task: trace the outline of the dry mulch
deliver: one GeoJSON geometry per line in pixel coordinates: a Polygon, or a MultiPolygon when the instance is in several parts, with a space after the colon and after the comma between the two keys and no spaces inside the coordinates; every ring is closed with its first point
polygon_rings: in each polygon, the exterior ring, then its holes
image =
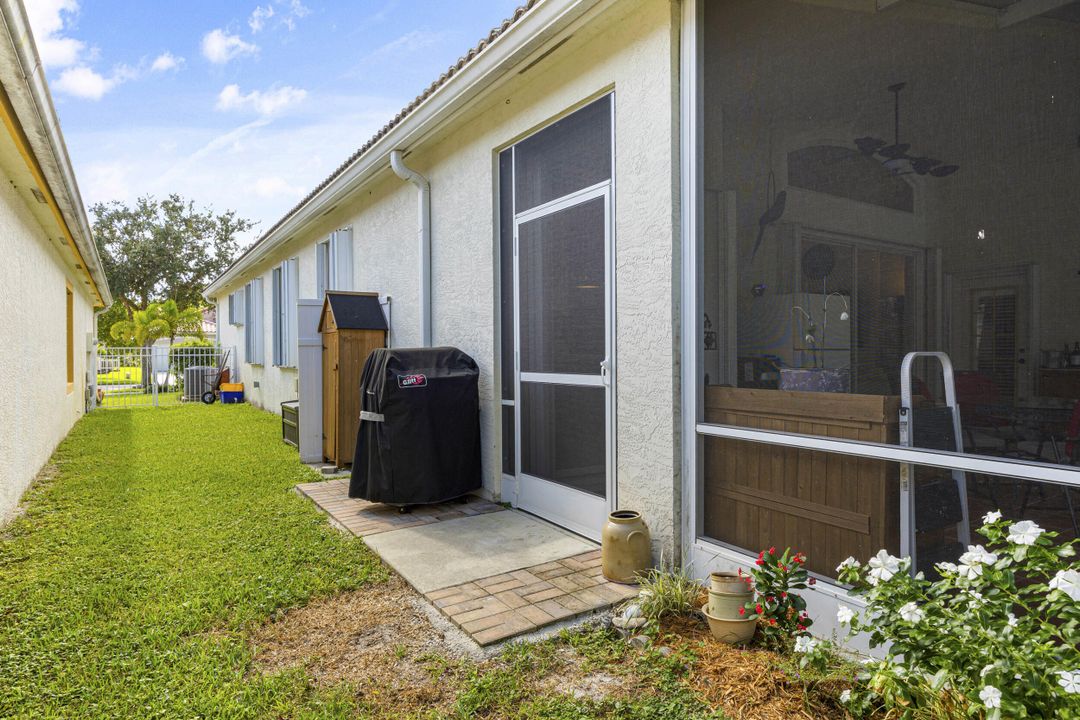
{"type": "Polygon", "coordinates": [[[355,688],[359,699],[374,709],[389,705],[386,711],[388,718],[407,712],[448,706],[454,699],[449,689],[456,683],[448,682],[459,670],[458,661],[466,654],[453,646],[419,609],[415,593],[395,575],[386,583],[315,600],[303,607],[289,611],[278,619],[257,629],[251,639],[255,649],[255,664],[260,671],[268,674],[302,666],[317,685],[325,688],[347,682],[355,688]]]}
{"type": "Polygon", "coordinates": [[[794,719],[817,720],[850,717],[835,700],[846,685],[838,680],[805,683],[782,657],[767,649],[735,647],[713,640],[703,619],[694,617],[680,617],[664,623],[663,630],[668,644],[687,646],[697,658],[685,681],[705,702],[734,720],[789,720],[794,719]]]}
{"type": "MultiPolygon", "coordinates": [[[[428,619],[415,592],[395,575],[386,583],[315,600],[255,630],[252,637],[257,671],[270,674],[297,667],[304,668],[317,686],[328,687],[346,683],[355,688],[358,699],[380,718],[450,708],[469,666],[492,670],[502,662],[499,658],[484,660],[446,635],[428,619]]],[[[796,675],[791,662],[766,649],[733,647],[713,640],[703,619],[695,616],[665,620],[659,644],[689,649],[696,658],[684,682],[708,704],[734,720],[817,720],[849,717],[835,699],[845,685],[837,679],[807,682],[796,675]]],[[[589,668],[571,647],[561,646],[546,660],[547,667],[533,679],[523,678],[540,695],[552,692],[596,700],[626,696],[647,690],[629,667],[589,668]]]]}
{"type": "MultiPolygon", "coordinates": [[[[456,692],[470,666],[492,671],[504,661],[498,658],[485,660],[474,651],[459,644],[461,638],[447,637],[421,610],[422,599],[395,574],[387,583],[314,600],[304,607],[293,609],[254,631],[251,640],[255,650],[255,666],[259,672],[270,674],[298,667],[304,668],[317,686],[330,687],[343,683],[351,685],[366,708],[380,718],[449,709],[456,699],[456,692]]],[[[547,660],[547,667],[534,678],[520,678],[531,685],[537,695],[553,692],[595,700],[628,694],[629,679],[620,673],[584,667],[584,660],[570,647],[559,647],[547,660]]]]}

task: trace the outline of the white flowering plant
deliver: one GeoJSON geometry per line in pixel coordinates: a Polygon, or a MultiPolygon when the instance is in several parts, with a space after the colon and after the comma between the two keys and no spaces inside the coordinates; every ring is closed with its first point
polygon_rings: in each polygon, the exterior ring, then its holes
{"type": "Polygon", "coordinates": [[[1057,533],[1045,531],[1032,521],[1009,522],[995,512],[988,513],[979,532],[987,542],[969,546],[956,563],[939,563],[936,567],[941,579],[929,580],[921,573],[912,576],[909,559],[893,557],[883,550],[864,566],[850,558],[838,567],[839,579],[852,586],[852,593],[866,598],[864,613],[842,607],[837,619],[854,633],[867,632],[872,647],[882,650],[885,659],[869,661],[846,702],[855,716],[877,708],[902,717],[968,718],[1080,718],[1080,564],[1076,560],[1076,541],[1056,543],[1057,533]]]}

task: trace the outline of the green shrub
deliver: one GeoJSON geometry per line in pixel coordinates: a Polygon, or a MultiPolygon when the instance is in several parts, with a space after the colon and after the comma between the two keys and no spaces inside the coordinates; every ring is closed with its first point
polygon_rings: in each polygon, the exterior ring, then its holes
{"type": "Polygon", "coordinates": [[[655,628],[663,617],[682,615],[691,615],[699,610],[704,590],[703,586],[685,569],[674,567],[664,567],[662,560],[660,568],[653,568],[638,576],[640,591],[638,596],[632,602],[640,607],[642,617],[646,619],[650,628],[655,628]]]}
{"type": "Polygon", "coordinates": [[[216,343],[209,339],[190,339],[170,346],[170,362],[171,372],[175,377],[177,386],[182,389],[185,369],[192,366],[217,365],[217,358],[211,353],[198,353],[182,352],[186,348],[216,348],[216,343]]]}
{"type": "Polygon", "coordinates": [[[809,640],[808,626],[812,625],[812,619],[806,614],[806,601],[793,590],[808,588],[808,574],[804,567],[806,556],[787,548],[779,555],[774,546],[760,552],[751,573],[756,592],[755,600],[740,610],[740,614],[758,618],[758,630],[765,645],[773,649],[789,649],[794,640],[801,651],[809,640]]]}
{"type": "Polygon", "coordinates": [[[849,701],[853,711],[865,711],[877,705],[906,717],[952,718],[984,715],[990,720],[1001,718],[1080,718],[1080,563],[1075,562],[1077,540],[1055,544],[1057,533],[1044,531],[1032,521],[1008,522],[997,512],[987,514],[979,531],[988,544],[969,546],[957,564],[938,563],[941,580],[929,581],[922,574],[910,575],[910,558],[895,558],[882,549],[865,568],[851,557],[838,567],[841,581],[852,584],[854,594],[866,597],[867,609],[862,616],[842,605],[837,618],[854,632],[869,632],[871,647],[882,648],[886,659],[869,663],[849,701]]]}

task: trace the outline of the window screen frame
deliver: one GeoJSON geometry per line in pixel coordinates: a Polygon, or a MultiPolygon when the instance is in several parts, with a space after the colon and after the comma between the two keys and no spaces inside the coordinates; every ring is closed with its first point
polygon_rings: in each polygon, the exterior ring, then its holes
{"type": "MultiPolygon", "coordinates": [[[[704,210],[705,206],[704,81],[704,0],[686,0],[683,5],[679,74],[686,80],[680,85],[680,197],[681,307],[681,341],[682,473],[681,504],[683,516],[683,545],[687,550],[689,563],[724,558],[739,562],[753,562],[753,555],[748,550],[707,537],[704,533],[704,472],[703,451],[705,437],[716,437],[879,460],[897,462],[904,466],[921,466],[1042,482],[1080,489],[1080,473],[1073,467],[952,452],[710,423],[704,421],[703,343],[705,330],[699,320],[704,307],[704,210]]],[[[848,593],[828,578],[823,578],[826,584],[819,583],[816,590],[851,602],[848,593]]],[[[721,327],[719,337],[726,337],[721,327]]]]}

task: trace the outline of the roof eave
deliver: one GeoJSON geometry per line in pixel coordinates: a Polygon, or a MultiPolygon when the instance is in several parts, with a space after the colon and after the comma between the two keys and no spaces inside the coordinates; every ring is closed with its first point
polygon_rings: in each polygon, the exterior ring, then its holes
{"type": "Polygon", "coordinates": [[[46,187],[42,188],[55,203],[63,228],[74,244],[76,258],[81,259],[93,294],[97,295],[101,307],[110,307],[113,299],[91,230],[39,56],[24,8],[18,0],[0,0],[0,18],[6,31],[0,55],[0,78],[29,146],[28,150],[39,165],[46,187]]]}
{"type": "Polygon", "coordinates": [[[453,117],[481,99],[504,75],[508,69],[522,62],[590,10],[606,0],[545,0],[531,10],[414,109],[317,193],[281,221],[204,290],[204,297],[213,301],[222,290],[230,286],[284,243],[305,230],[352,192],[389,167],[389,154],[393,149],[409,150],[453,117]]]}

